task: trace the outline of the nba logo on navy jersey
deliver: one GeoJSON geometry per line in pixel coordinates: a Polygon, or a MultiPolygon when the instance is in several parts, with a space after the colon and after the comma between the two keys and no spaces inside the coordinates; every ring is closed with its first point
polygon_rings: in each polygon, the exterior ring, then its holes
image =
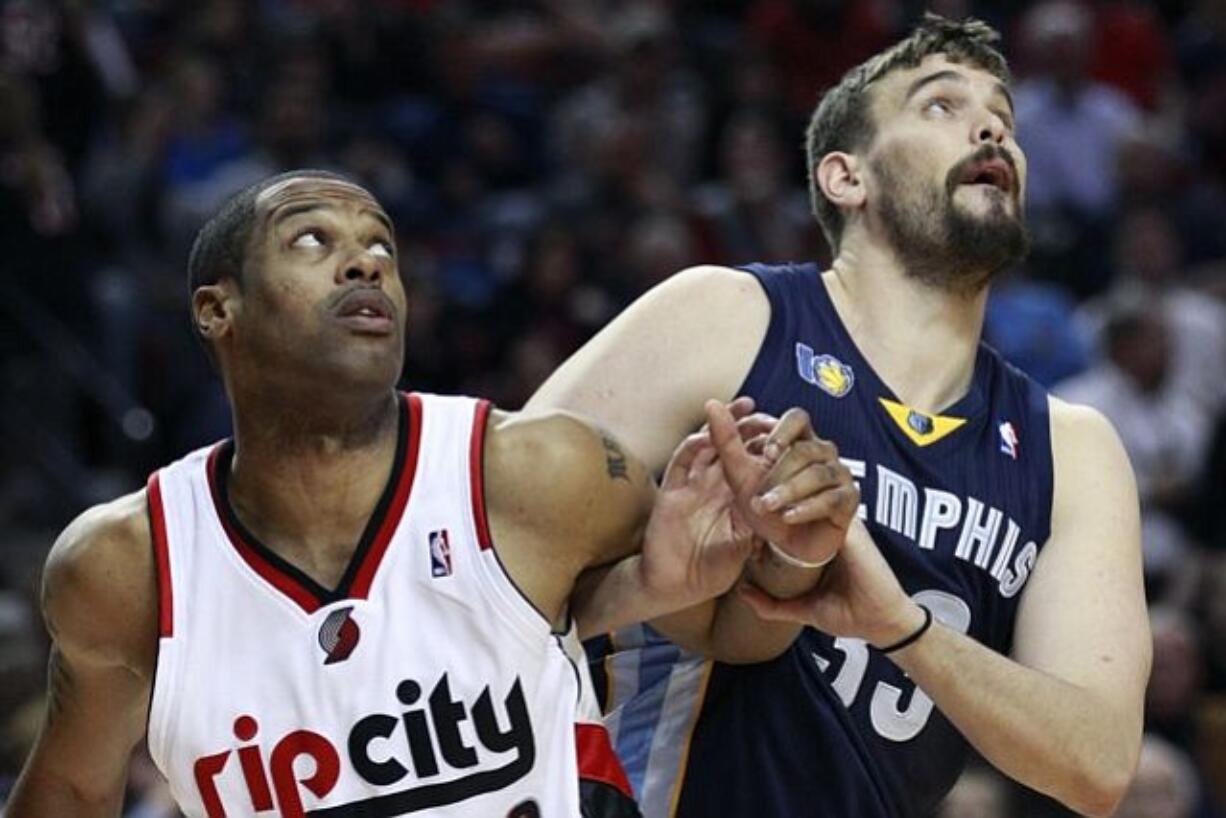
{"type": "Polygon", "coordinates": [[[998,429],[1001,440],[1000,451],[1016,461],[1018,458],[1020,443],[1017,433],[1012,423],[1008,421],[1004,421],[999,424],[998,429]]]}
{"type": "Polygon", "coordinates": [[[428,539],[431,563],[431,575],[436,578],[450,576],[453,570],[452,566],[451,549],[446,528],[429,533],[428,539]]]}

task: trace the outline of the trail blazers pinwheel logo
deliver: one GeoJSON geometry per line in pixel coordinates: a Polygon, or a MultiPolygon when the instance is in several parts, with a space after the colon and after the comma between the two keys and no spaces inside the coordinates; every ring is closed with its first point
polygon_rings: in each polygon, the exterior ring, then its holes
{"type": "Polygon", "coordinates": [[[319,645],[326,653],[325,665],[337,663],[346,660],[354,650],[360,638],[360,630],[351,613],[354,607],[350,606],[336,610],[329,614],[320,628],[318,636],[319,645]]]}

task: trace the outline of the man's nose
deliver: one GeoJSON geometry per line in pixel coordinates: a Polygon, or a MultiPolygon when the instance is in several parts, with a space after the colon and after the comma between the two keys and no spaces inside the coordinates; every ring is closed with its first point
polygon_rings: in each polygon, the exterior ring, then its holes
{"type": "Polygon", "coordinates": [[[383,275],[382,262],[367,250],[362,250],[351,256],[341,268],[341,274],[339,283],[345,283],[358,281],[375,282],[380,281],[383,275]]]}
{"type": "Polygon", "coordinates": [[[1003,143],[1007,130],[1001,117],[995,114],[988,114],[977,126],[974,140],[978,143],[991,142],[997,144],[1003,143]]]}

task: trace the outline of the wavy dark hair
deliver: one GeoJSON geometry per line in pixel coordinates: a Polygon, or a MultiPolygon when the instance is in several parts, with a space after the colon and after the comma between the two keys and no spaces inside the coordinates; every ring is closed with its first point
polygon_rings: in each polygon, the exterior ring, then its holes
{"type": "Polygon", "coordinates": [[[824,94],[811,117],[806,133],[805,144],[812,210],[833,252],[837,254],[845,224],[842,212],[827,199],[817,183],[815,171],[824,156],[832,152],[854,152],[870,143],[875,134],[875,125],[870,110],[870,91],[873,84],[894,70],[917,67],[925,57],[941,53],[953,62],[967,64],[991,73],[1008,85],[1012,79],[1005,57],[992,45],[1000,39],[998,32],[986,23],[972,18],[956,21],[927,12],[922,21],[907,38],[848,71],[838,84],[824,94]]]}

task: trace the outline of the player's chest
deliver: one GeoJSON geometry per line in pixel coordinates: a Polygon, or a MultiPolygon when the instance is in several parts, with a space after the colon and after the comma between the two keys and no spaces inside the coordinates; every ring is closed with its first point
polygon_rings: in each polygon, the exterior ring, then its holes
{"type": "Polygon", "coordinates": [[[323,607],[310,617],[282,619],[270,614],[238,628],[238,618],[220,617],[217,628],[193,633],[182,667],[202,669],[179,678],[176,734],[178,774],[192,776],[187,786],[205,805],[226,804],[232,813],[266,809],[274,800],[285,815],[287,805],[323,804],[368,797],[370,793],[427,793],[442,783],[458,791],[500,775],[513,782],[532,768],[541,736],[555,731],[553,725],[540,723],[540,701],[573,699],[563,660],[543,642],[535,652],[514,636],[442,596],[423,601],[383,604],[383,600],[346,600],[323,607]]]}

